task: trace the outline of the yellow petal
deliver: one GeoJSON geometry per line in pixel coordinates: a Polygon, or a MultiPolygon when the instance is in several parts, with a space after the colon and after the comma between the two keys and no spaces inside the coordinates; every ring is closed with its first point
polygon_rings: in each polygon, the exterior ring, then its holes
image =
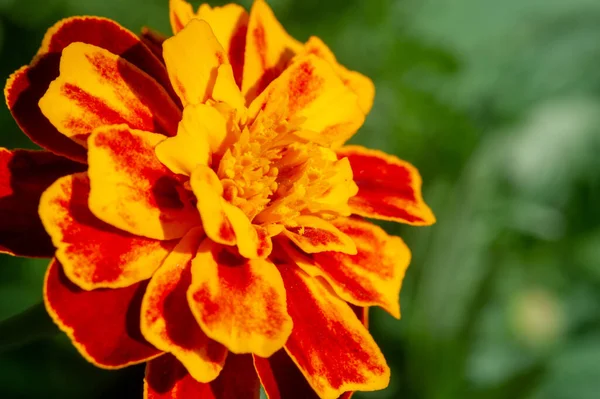
{"type": "Polygon", "coordinates": [[[214,87],[212,97],[214,100],[224,102],[237,110],[239,115],[242,116],[246,113],[245,100],[235,82],[231,64],[224,64],[219,67],[216,81],[214,87]]]}
{"type": "Polygon", "coordinates": [[[184,0],[170,0],[169,5],[169,11],[170,23],[172,28],[173,34],[176,34],[184,28],[191,19],[195,17],[195,13],[191,4],[184,0]]]}
{"type": "Polygon", "coordinates": [[[218,67],[224,63],[228,63],[227,56],[223,48],[219,43],[208,23],[202,20],[192,19],[184,29],[163,43],[163,55],[171,81],[176,92],[184,105],[204,103],[210,97],[216,79],[218,67]]]}
{"type": "Polygon", "coordinates": [[[353,255],[357,253],[357,250],[353,240],[330,223],[318,217],[307,215],[297,217],[293,222],[285,226],[284,234],[301,249],[307,253],[317,253],[327,251],[335,251],[353,255]]]}
{"type": "Polygon", "coordinates": [[[338,63],[335,56],[322,40],[317,37],[311,37],[305,45],[304,51],[309,54],[313,54],[325,60],[330,63],[334,70],[348,88],[352,90],[358,97],[359,105],[365,115],[368,114],[372,107],[375,94],[375,87],[371,79],[357,72],[349,70],[342,65],[338,63]]]}
{"type": "Polygon", "coordinates": [[[256,0],[251,9],[246,41],[242,87],[242,91],[248,104],[267,87],[271,81],[277,77],[284,69],[289,60],[298,52],[302,50],[302,44],[289,35],[277,20],[272,11],[264,0],[256,0]]]}

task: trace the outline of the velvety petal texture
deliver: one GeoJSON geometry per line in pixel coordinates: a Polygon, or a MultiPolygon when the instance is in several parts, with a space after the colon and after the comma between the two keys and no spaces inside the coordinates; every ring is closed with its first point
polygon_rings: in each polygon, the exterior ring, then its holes
{"type": "Polygon", "coordinates": [[[148,281],[140,282],[120,289],[99,289],[91,291],[85,291],[70,282],[58,261],[53,260],[48,268],[44,284],[44,299],[47,311],[61,330],[65,332],[82,355],[89,361],[100,367],[114,369],[146,361],[162,353],[146,341],[142,336],[139,325],[141,300],[148,281]]]}
{"type": "Polygon", "coordinates": [[[18,256],[39,257],[52,257],[54,253],[54,248],[51,241],[42,224],[37,212],[40,196],[53,182],[63,176],[85,170],[85,166],[61,157],[47,151],[11,150],[0,148],[0,221],[0,252],[18,256]]]}
{"type": "Polygon", "coordinates": [[[392,155],[358,146],[347,146],[337,150],[338,157],[348,157],[354,174],[354,180],[359,188],[358,194],[349,201],[353,213],[363,216],[378,219],[388,220],[416,225],[429,225],[435,223],[435,217],[422,198],[421,189],[422,180],[416,168],[407,162],[403,161],[392,155]]]}

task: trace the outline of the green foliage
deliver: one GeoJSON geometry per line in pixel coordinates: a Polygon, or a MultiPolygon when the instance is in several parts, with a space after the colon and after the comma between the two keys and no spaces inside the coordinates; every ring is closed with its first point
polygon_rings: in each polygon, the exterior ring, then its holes
{"type": "MultiPolygon", "coordinates": [[[[600,113],[600,68],[600,3],[595,0],[368,0],[271,0],[275,12],[293,35],[302,40],[317,34],[330,45],[341,62],[372,77],[378,89],[375,106],[355,142],[379,148],[413,162],[424,175],[424,196],[436,213],[439,223],[427,229],[383,224],[391,232],[403,236],[414,253],[402,293],[403,320],[397,321],[378,309],[372,312],[373,331],[392,368],[392,382],[386,391],[356,395],[361,398],[443,399],[448,398],[596,398],[600,389],[600,207],[600,113]]],[[[70,398],[139,397],[142,370],[137,367],[112,373],[86,365],[62,335],[0,354],[0,393],[9,398],[59,397],[70,398]]],[[[167,0],[0,0],[1,76],[5,77],[32,58],[46,28],[60,18],[81,13],[107,16],[136,31],[146,24],[168,33],[167,0]]],[[[0,256],[0,320],[9,317],[40,301],[44,262],[17,259],[0,256]]],[[[0,145],[8,147],[30,146],[4,108],[0,112],[0,145]]]]}

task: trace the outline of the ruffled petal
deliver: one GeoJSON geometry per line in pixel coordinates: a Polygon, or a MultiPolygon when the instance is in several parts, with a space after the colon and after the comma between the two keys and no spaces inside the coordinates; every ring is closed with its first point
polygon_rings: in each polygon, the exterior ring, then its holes
{"type": "Polygon", "coordinates": [[[71,281],[86,290],[101,288],[116,288],[125,287],[143,280],[149,279],[175,245],[176,241],[160,241],[136,236],[115,228],[101,221],[92,214],[88,207],[88,200],[90,188],[87,173],[79,173],[73,175],[62,177],[46,190],[40,200],[39,213],[43,224],[57,249],[56,256],[61,263],[65,273],[71,281]]]}
{"type": "Polygon", "coordinates": [[[177,124],[181,118],[181,112],[163,87],[153,78],[125,59],[99,47],[83,43],[72,43],[63,50],[60,65],[60,76],[50,84],[48,90],[40,100],[39,105],[42,112],[59,131],[84,146],[88,136],[95,128],[115,124],[126,124],[132,128],[172,135],[176,134],[177,124]]]}
{"type": "Polygon", "coordinates": [[[151,279],[142,302],[141,321],[141,330],[147,340],[159,349],[172,353],[185,367],[195,380],[201,382],[209,382],[215,379],[222,370],[228,351],[224,346],[208,338],[201,329],[191,313],[187,300],[186,293],[191,281],[191,263],[200,243],[205,236],[201,228],[195,228],[186,234],[151,279]]]}
{"type": "Polygon", "coordinates": [[[399,296],[403,277],[410,261],[410,250],[399,237],[390,236],[381,228],[367,221],[347,218],[340,218],[333,222],[334,226],[353,240],[356,245],[358,252],[355,256],[336,252],[324,252],[308,255],[293,249],[289,250],[289,254],[302,269],[313,277],[319,276],[324,278],[341,298],[356,305],[363,306],[381,306],[396,318],[400,318],[399,296]]]}
{"type": "Polygon", "coordinates": [[[328,290],[319,280],[309,276],[297,267],[288,265],[280,265],[280,270],[288,297],[288,310],[294,322],[294,328],[284,347],[314,390],[324,399],[336,398],[346,391],[371,391],[385,388],[389,384],[390,371],[380,350],[367,330],[347,303],[328,290]]]}
{"type": "Polygon", "coordinates": [[[110,369],[119,368],[147,361],[162,353],[144,340],[140,330],[140,305],[147,282],[140,282],[127,287],[116,289],[101,289],[90,291],[84,291],[68,280],[57,260],[53,260],[49,265],[44,285],[44,299],[47,311],[59,328],[67,334],[75,346],[86,359],[97,366],[110,369]]]}
{"type": "Polygon", "coordinates": [[[293,224],[286,225],[284,233],[287,237],[303,251],[309,254],[327,251],[336,251],[352,255],[356,254],[357,250],[355,245],[351,238],[342,232],[332,224],[319,217],[318,216],[301,216],[295,219],[293,224]]]}
{"type": "Polygon", "coordinates": [[[228,147],[234,139],[231,135],[225,119],[216,108],[203,104],[191,104],[185,107],[182,120],[179,124],[178,131],[175,137],[168,138],[158,145],[156,151],[159,160],[173,172],[189,176],[198,165],[210,165],[212,154],[218,154],[224,152],[224,148],[228,147]]]}
{"type": "Polygon", "coordinates": [[[216,37],[228,56],[229,62],[232,66],[235,81],[239,87],[241,87],[246,41],[246,34],[248,27],[248,14],[242,6],[233,3],[225,5],[221,7],[211,7],[205,3],[199,6],[197,14],[197,18],[207,21],[213,30],[216,37]]]}
{"type": "Polygon", "coordinates": [[[98,46],[124,58],[154,78],[172,93],[166,70],[162,64],[134,34],[113,21],[98,17],[72,17],[60,21],[48,30],[34,61],[30,66],[26,66],[14,73],[8,81],[5,90],[6,101],[13,116],[23,131],[37,144],[55,153],[80,162],[85,162],[86,158],[85,149],[57,131],[41,112],[37,103],[47,90],[51,82],[59,76],[59,64],[62,50],[75,41],[98,46]]]}
{"type": "Polygon", "coordinates": [[[367,77],[357,72],[349,70],[342,65],[338,63],[335,56],[322,40],[317,37],[311,37],[305,45],[304,51],[309,54],[313,54],[329,62],[346,87],[353,91],[357,95],[358,99],[359,105],[364,114],[368,114],[372,107],[375,94],[375,87],[372,81],[367,77]]]}
{"type": "Polygon", "coordinates": [[[192,194],[186,190],[178,177],[161,164],[155,154],[155,147],[164,137],[163,135],[129,129],[125,124],[96,130],[89,140],[89,175],[91,183],[89,206],[94,215],[103,221],[130,233],[156,239],[165,240],[180,238],[191,228],[200,224],[199,215],[192,201],[192,194]]]}
{"type": "Polygon", "coordinates": [[[176,92],[184,105],[204,103],[210,97],[216,78],[219,66],[228,62],[227,55],[215,36],[209,24],[204,20],[192,19],[180,32],[165,41],[163,45],[163,53],[170,79],[176,92]]]}
{"type": "Polygon", "coordinates": [[[377,219],[388,220],[416,225],[430,225],[435,223],[435,217],[430,209],[423,200],[421,190],[421,178],[416,168],[410,164],[384,152],[365,148],[360,146],[345,146],[337,150],[338,158],[347,157],[351,165],[355,182],[359,188],[358,194],[349,200],[349,204],[354,214],[377,219]]]}
{"type": "Polygon", "coordinates": [[[184,366],[172,355],[166,354],[147,363],[146,374],[144,382],[144,399],[188,399],[192,398],[205,399],[258,399],[260,394],[260,383],[252,364],[252,357],[248,355],[240,355],[230,354],[227,358],[224,368],[217,379],[209,383],[201,383],[193,379],[184,366]]]}
{"type": "Polygon", "coordinates": [[[79,172],[85,169],[84,165],[66,159],[47,151],[9,150],[0,147],[0,221],[0,252],[18,256],[39,257],[52,257],[54,253],[54,247],[39,218],[37,209],[41,194],[57,179],[68,174],[79,172]]]}
{"type": "Polygon", "coordinates": [[[264,0],[256,0],[251,9],[246,38],[242,86],[242,91],[248,104],[256,97],[276,78],[282,73],[288,63],[296,53],[302,50],[302,44],[290,36],[276,18],[271,9],[264,0]]]}
{"type": "Polygon", "coordinates": [[[268,260],[260,259],[244,259],[227,248],[206,240],[200,247],[196,256],[192,262],[192,283],[188,291],[188,300],[193,314],[206,334],[215,340],[222,343],[235,353],[252,353],[267,357],[282,347],[289,335],[292,328],[292,322],[286,310],[286,294],[281,277],[275,265],[268,260]]]}
{"type": "Polygon", "coordinates": [[[324,145],[339,146],[351,137],[364,122],[365,115],[359,106],[356,94],[346,87],[328,62],[314,55],[310,54],[305,56],[295,58],[292,64],[276,79],[251,104],[249,110],[250,117],[255,117],[264,109],[267,104],[281,103],[287,100],[287,120],[295,119],[299,129],[297,133],[306,139],[324,145]]]}

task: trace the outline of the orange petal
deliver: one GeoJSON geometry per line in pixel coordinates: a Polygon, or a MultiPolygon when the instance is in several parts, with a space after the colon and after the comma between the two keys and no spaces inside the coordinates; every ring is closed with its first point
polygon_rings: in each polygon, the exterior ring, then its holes
{"type": "Polygon", "coordinates": [[[319,399],[318,394],[314,391],[289,355],[283,349],[278,351],[268,358],[262,358],[254,355],[254,364],[255,368],[266,394],[269,399],[319,399]]]}
{"type": "Polygon", "coordinates": [[[212,97],[214,100],[224,102],[228,104],[236,110],[240,116],[245,116],[246,111],[244,98],[235,82],[232,67],[230,64],[222,64],[218,69],[217,78],[213,90],[212,97]]]}
{"type": "Polygon", "coordinates": [[[334,251],[354,255],[357,251],[356,247],[353,240],[330,223],[318,217],[309,215],[299,217],[294,220],[294,224],[286,225],[284,233],[292,242],[305,252],[309,254],[327,251],[334,251]]]}
{"type": "Polygon", "coordinates": [[[141,131],[132,130],[123,125],[118,125],[96,130],[89,140],[89,173],[91,184],[89,203],[91,211],[103,221],[130,233],[156,239],[167,240],[181,237],[191,228],[200,223],[198,213],[192,202],[191,193],[184,188],[178,177],[161,164],[155,154],[155,147],[165,136],[141,131]]]}
{"type": "Polygon", "coordinates": [[[236,239],[235,232],[225,210],[228,204],[223,198],[223,187],[218,177],[214,171],[206,166],[199,165],[193,172],[190,178],[190,185],[197,199],[197,207],[201,217],[203,227],[208,237],[214,241],[226,245],[236,245],[236,239]]]}
{"type": "Polygon", "coordinates": [[[248,104],[257,96],[276,78],[282,73],[290,59],[298,52],[302,50],[302,44],[290,36],[276,18],[270,8],[264,0],[256,0],[251,9],[247,31],[242,86],[242,91],[248,104]]]}
{"type": "Polygon", "coordinates": [[[358,194],[349,201],[352,212],[365,217],[407,223],[413,225],[430,225],[435,223],[435,218],[430,209],[423,200],[421,192],[421,178],[416,168],[410,164],[384,152],[365,148],[360,146],[347,146],[337,150],[338,158],[347,157],[351,165],[355,182],[359,188],[358,194]]]}
{"type": "Polygon", "coordinates": [[[210,382],[216,378],[222,370],[228,350],[220,344],[208,338],[200,328],[189,308],[187,301],[186,293],[191,281],[191,261],[197,250],[200,243],[205,236],[201,228],[195,228],[186,234],[151,279],[142,302],[142,314],[141,330],[147,340],[159,349],[172,353],[185,367],[195,380],[201,382],[210,382]]]}
{"type": "Polygon", "coordinates": [[[209,383],[200,383],[193,379],[184,366],[171,355],[167,354],[148,362],[146,369],[146,374],[144,382],[144,399],[188,399],[192,398],[205,399],[258,399],[260,392],[260,383],[253,368],[251,356],[230,354],[227,358],[224,369],[216,380],[209,383]]]}
{"type": "Polygon", "coordinates": [[[246,44],[246,34],[248,26],[248,15],[246,11],[242,6],[235,4],[227,4],[221,7],[211,7],[205,3],[199,6],[197,17],[208,22],[220,44],[222,45],[232,66],[235,77],[235,81],[239,87],[241,87],[245,48],[246,44]]]}
{"type": "Polygon", "coordinates": [[[253,225],[245,214],[238,208],[230,204],[226,203],[224,209],[226,215],[230,222],[236,237],[236,241],[239,253],[244,257],[251,259],[268,256],[272,248],[272,242],[266,231],[257,226],[253,225]]]}
{"type": "Polygon", "coordinates": [[[353,91],[358,97],[359,105],[364,114],[368,114],[372,107],[375,94],[375,87],[372,81],[367,77],[357,72],[348,70],[345,67],[338,63],[335,56],[322,40],[317,37],[311,37],[305,45],[304,51],[309,54],[313,54],[325,60],[330,63],[336,73],[341,79],[346,87],[353,91]]]}
{"type": "Polygon", "coordinates": [[[331,292],[317,279],[311,277],[295,266],[280,265],[280,270],[288,296],[288,310],[294,322],[294,328],[285,346],[286,351],[290,355],[314,390],[324,399],[336,398],[346,391],[371,391],[385,388],[389,384],[390,371],[380,350],[371,336],[348,304],[331,292]]]}
{"type": "Polygon", "coordinates": [[[193,19],[179,33],[163,42],[163,54],[171,82],[183,105],[204,103],[210,96],[216,79],[218,66],[228,63],[227,54],[215,36],[210,26],[206,21],[193,19]]]}
{"type": "Polygon", "coordinates": [[[175,35],[185,27],[189,21],[195,17],[195,13],[193,8],[191,4],[184,0],[169,0],[169,12],[170,22],[173,34],[175,35]]]}
{"type": "Polygon", "coordinates": [[[85,170],[85,166],[45,151],[16,150],[12,151],[0,147],[0,221],[0,252],[18,256],[39,257],[52,257],[54,253],[54,247],[40,220],[37,210],[40,197],[44,190],[60,177],[85,170]]]}
{"type": "Polygon", "coordinates": [[[62,134],[44,117],[38,105],[39,100],[46,92],[51,82],[59,76],[59,63],[62,50],[74,41],[95,45],[106,49],[113,53],[121,56],[154,78],[171,92],[172,91],[165,68],[149,49],[140,42],[136,35],[110,20],[98,17],[72,17],[60,21],[47,31],[41,47],[31,65],[21,68],[9,78],[5,90],[6,101],[13,116],[23,131],[37,144],[55,153],[80,162],[86,162],[85,149],[62,134]]]}
{"type": "Polygon", "coordinates": [[[336,146],[340,145],[350,138],[364,122],[364,114],[359,106],[356,94],[346,87],[328,62],[310,54],[305,56],[295,58],[293,63],[263,91],[261,95],[252,102],[249,109],[249,115],[254,118],[267,104],[280,103],[287,98],[287,120],[297,119],[297,125],[300,130],[299,134],[309,140],[319,144],[336,146]]]}
{"type": "Polygon", "coordinates": [[[176,244],[172,241],[159,241],[136,236],[117,229],[103,222],[94,216],[88,208],[89,182],[87,174],[81,173],[60,178],[46,190],[40,200],[39,213],[43,224],[57,249],[56,256],[63,266],[64,271],[70,280],[85,290],[100,288],[116,288],[125,287],[143,280],[149,279],[176,244]]]}
{"type": "Polygon", "coordinates": [[[289,254],[303,270],[313,277],[319,276],[324,278],[341,298],[356,305],[365,306],[377,305],[383,308],[396,318],[400,318],[399,295],[403,277],[410,261],[410,250],[399,237],[390,236],[381,228],[369,222],[350,218],[340,218],[332,222],[337,228],[352,239],[356,245],[358,251],[357,255],[349,255],[338,252],[324,252],[310,255],[302,254],[296,250],[289,250],[289,254]]]}
{"type": "Polygon", "coordinates": [[[39,100],[43,96],[51,82],[58,76],[58,54],[53,54],[42,57],[32,66],[24,66],[11,75],[6,84],[4,91],[6,103],[13,117],[23,132],[36,144],[57,154],[82,163],[86,163],[86,152],[84,148],[59,132],[42,113],[38,105],[39,100]]]}
{"type": "Polygon", "coordinates": [[[116,55],[120,56],[151,76],[171,93],[172,91],[166,70],[163,64],[143,42],[137,35],[113,21],[106,18],[91,16],[78,16],[64,19],[58,22],[48,30],[36,57],[38,59],[43,55],[54,54],[57,62],[63,50],[70,44],[74,42],[82,42],[103,48],[116,55]]]}
{"type": "Polygon", "coordinates": [[[50,84],[47,92],[39,101],[40,110],[60,132],[85,146],[88,135],[96,128],[116,124],[126,124],[132,128],[174,135],[182,113],[166,91],[157,81],[125,59],[99,47],[82,43],[72,43],[63,50],[60,65],[60,76],[50,84]]]}
{"type": "Polygon", "coordinates": [[[162,353],[149,344],[142,336],[139,328],[140,314],[140,305],[147,282],[140,282],[124,288],[87,291],[82,290],[69,281],[63,272],[60,263],[54,259],[50,264],[46,275],[44,287],[44,299],[47,311],[59,328],[67,334],[75,346],[86,359],[97,366],[111,369],[124,367],[133,364],[144,362],[162,353]]]}
{"type": "Polygon", "coordinates": [[[290,333],[292,326],[291,320],[286,311],[286,295],[281,278],[275,265],[268,260],[260,259],[248,260],[234,253],[227,248],[206,240],[201,246],[192,263],[192,283],[188,291],[188,299],[192,312],[207,335],[228,347],[233,353],[252,353],[267,357],[282,347],[290,333]]]}

